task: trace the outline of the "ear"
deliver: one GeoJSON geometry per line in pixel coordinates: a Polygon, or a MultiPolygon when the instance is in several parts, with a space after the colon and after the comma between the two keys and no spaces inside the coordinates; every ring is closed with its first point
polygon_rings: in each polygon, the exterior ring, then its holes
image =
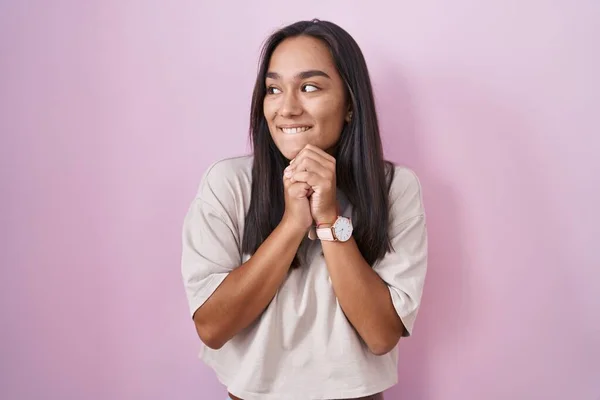
{"type": "Polygon", "coordinates": [[[348,107],[348,108],[345,119],[346,122],[349,123],[351,122],[353,114],[352,107],[351,103],[348,107]]]}

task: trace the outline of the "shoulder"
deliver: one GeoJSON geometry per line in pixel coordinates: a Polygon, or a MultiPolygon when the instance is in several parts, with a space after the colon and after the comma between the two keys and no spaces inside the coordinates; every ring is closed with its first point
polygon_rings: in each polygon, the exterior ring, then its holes
{"type": "Polygon", "coordinates": [[[213,197],[221,197],[229,194],[236,195],[236,192],[243,191],[250,188],[252,175],[253,156],[249,155],[234,157],[221,159],[210,164],[202,176],[196,196],[206,199],[213,197]]]}
{"type": "Polygon", "coordinates": [[[390,206],[399,224],[411,218],[425,214],[425,210],[423,202],[422,186],[419,178],[415,171],[406,166],[389,164],[388,174],[393,172],[393,176],[390,185],[389,200],[390,198],[390,206]]]}
{"type": "Polygon", "coordinates": [[[243,155],[245,156],[240,156],[221,159],[210,164],[205,173],[204,174],[203,180],[210,182],[216,182],[224,180],[236,179],[251,174],[252,169],[253,157],[252,155],[243,155]]]}

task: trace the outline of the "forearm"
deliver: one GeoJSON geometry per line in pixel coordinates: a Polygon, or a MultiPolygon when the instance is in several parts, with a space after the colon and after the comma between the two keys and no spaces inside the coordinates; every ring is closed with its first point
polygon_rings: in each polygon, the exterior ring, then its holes
{"type": "Polygon", "coordinates": [[[388,352],[396,345],[402,334],[404,327],[394,308],[387,285],[364,259],[357,246],[355,240],[352,238],[346,242],[334,242],[322,241],[322,245],[333,288],[340,305],[345,315],[372,352],[376,354],[384,354],[388,352]]]}
{"type": "Polygon", "coordinates": [[[251,324],[262,313],[274,296],[287,274],[291,263],[304,236],[305,232],[293,227],[284,220],[269,236],[250,259],[239,267],[232,271],[212,295],[197,311],[194,316],[194,320],[198,334],[205,344],[212,348],[220,348],[237,333],[251,324]]]}

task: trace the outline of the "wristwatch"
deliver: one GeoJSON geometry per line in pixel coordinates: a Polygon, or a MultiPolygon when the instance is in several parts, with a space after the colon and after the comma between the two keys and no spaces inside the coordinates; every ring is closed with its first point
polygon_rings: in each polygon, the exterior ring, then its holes
{"type": "Polygon", "coordinates": [[[321,240],[328,241],[336,241],[345,242],[351,238],[353,230],[353,226],[350,218],[342,216],[338,216],[335,222],[331,225],[319,225],[316,229],[316,233],[317,237],[321,240]]]}

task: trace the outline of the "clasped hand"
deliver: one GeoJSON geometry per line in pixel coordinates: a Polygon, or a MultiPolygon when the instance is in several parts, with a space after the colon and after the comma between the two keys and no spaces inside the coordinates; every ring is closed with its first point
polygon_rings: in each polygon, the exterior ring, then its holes
{"type": "Polygon", "coordinates": [[[338,214],[336,194],[336,162],[335,158],[319,148],[312,145],[306,145],[290,163],[284,172],[284,179],[288,180],[286,188],[296,184],[304,184],[303,186],[306,190],[306,198],[309,203],[310,213],[316,225],[321,224],[332,224],[336,220],[338,214]]]}

